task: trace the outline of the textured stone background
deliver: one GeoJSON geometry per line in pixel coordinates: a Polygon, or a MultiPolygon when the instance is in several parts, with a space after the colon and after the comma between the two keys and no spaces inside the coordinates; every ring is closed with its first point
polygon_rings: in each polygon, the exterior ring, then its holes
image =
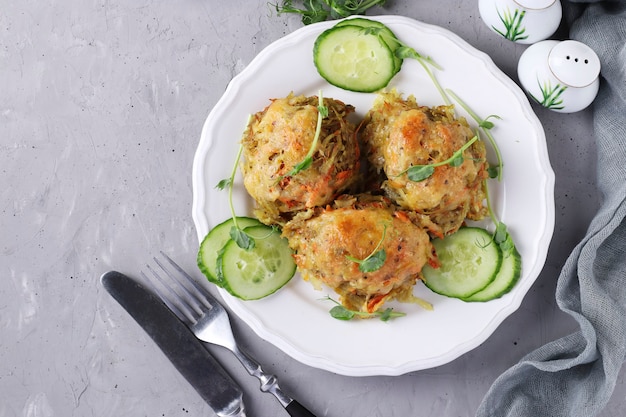
{"type": "MultiPolygon", "coordinates": [[[[197,240],[191,217],[191,163],[205,118],[230,81],[263,47],[302,26],[297,16],[276,16],[265,0],[235,0],[123,1],[115,0],[0,0],[0,417],[100,416],[173,416],[214,415],[137,325],[99,286],[99,275],[112,268],[135,275],[151,254],[162,248],[189,270],[194,268],[197,240]]],[[[556,228],[546,267],[518,311],[508,318],[484,344],[447,365],[398,377],[343,377],[302,365],[257,337],[238,320],[233,320],[245,348],[263,363],[266,370],[277,375],[283,387],[319,416],[397,417],[416,416],[470,417],[495,378],[529,351],[574,330],[574,322],[558,310],[554,302],[555,282],[564,260],[582,236],[599,203],[595,188],[595,155],[590,111],[565,116],[534,107],[545,127],[551,159],[556,175],[556,228]]],[[[372,14],[399,14],[450,29],[487,54],[514,80],[517,59],[526,47],[496,38],[479,19],[477,1],[390,0],[386,9],[375,9],[372,14]]],[[[258,391],[258,384],[224,351],[212,349],[244,388],[251,417],[287,415],[273,398],[258,391]]],[[[624,415],[626,385],[622,371],[614,396],[602,417],[624,415]]]]}

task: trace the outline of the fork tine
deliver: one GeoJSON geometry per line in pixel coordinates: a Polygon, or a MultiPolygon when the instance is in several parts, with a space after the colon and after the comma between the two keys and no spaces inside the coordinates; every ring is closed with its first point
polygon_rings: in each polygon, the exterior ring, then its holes
{"type": "Polygon", "coordinates": [[[183,293],[181,297],[181,302],[186,303],[188,307],[196,312],[198,317],[203,314],[203,304],[205,305],[204,309],[209,308],[210,310],[210,305],[206,306],[206,302],[205,302],[194,292],[189,290],[185,283],[180,280],[178,276],[167,269],[164,266],[157,258],[152,258],[155,262],[165,273],[169,277],[170,281],[174,283],[179,290],[183,293]]]}
{"type": "Polygon", "coordinates": [[[187,282],[191,284],[195,288],[195,293],[192,295],[184,285],[183,287],[188,294],[204,304],[207,308],[212,308],[217,302],[211,294],[203,287],[193,279],[190,275],[171,259],[168,255],[161,251],[160,252],[161,254],[168,262],[180,275],[185,277],[187,282]]]}
{"type": "Polygon", "coordinates": [[[202,307],[198,304],[198,300],[192,296],[176,276],[166,269],[158,259],[153,258],[154,262],[158,265],[168,278],[169,283],[167,284],[171,293],[184,308],[187,308],[193,318],[192,322],[195,322],[199,316],[201,316],[203,312],[202,307]]]}
{"type": "Polygon", "coordinates": [[[181,320],[193,323],[197,320],[194,314],[181,298],[159,275],[150,265],[146,265],[146,267],[151,273],[154,279],[150,279],[145,273],[141,272],[142,277],[151,282],[154,290],[161,299],[181,320]],[[169,295],[168,297],[159,289],[159,285],[155,285],[155,280],[166,290],[169,295]],[[177,303],[176,303],[172,300],[177,300],[177,303]]]}

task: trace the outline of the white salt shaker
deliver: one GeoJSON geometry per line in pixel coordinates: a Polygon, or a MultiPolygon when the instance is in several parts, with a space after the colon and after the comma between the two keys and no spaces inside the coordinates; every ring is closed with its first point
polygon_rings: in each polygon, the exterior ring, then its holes
{"type": "Polygon", "coordinates": [[[590,105],[597,95],[599,87],[600,61],[596,53],[588,46],[583,43],[572,40],[561,41],[547,40],[535,44],[528,47],[521,56],[518,63],[518,77],[522,86],[531,97],[543,106],[556,112],[571,113],[579,111],[590,105]]]}
{"type": "Polygon", "coordinates": [[[509,40],[524,44],[530,44],[547,39],[556,31],[560,24],[562,16],[562,8],[560,0],[478,0],[479,10],[482,19],[491,30],[509,40]]]}

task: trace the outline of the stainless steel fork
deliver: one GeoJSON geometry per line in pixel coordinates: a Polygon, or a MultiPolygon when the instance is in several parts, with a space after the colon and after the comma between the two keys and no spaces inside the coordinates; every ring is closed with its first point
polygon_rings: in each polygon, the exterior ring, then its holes
{"type": "Polygon", "coordinates": [[[166,262],[162,262],[155,256],[154,261],[159,267],[161,273],[148,265],[147,268],[150,273],[151,279],[142,273],[145,279],[152,282],[155,290],[164,303],[183,321],[200,340],[223,347],[231,351],[243,365],[249,374],[259,379],[261,391],[273,394],[292,417],[316,417],[312,413],[282,391],[275,376],[264,372],[259,364],[239,348],[235,339],[227,312],[223,306],[204,288],[163,252],[160,253],[166,262]],[[160,284],[155,286],[155,279],[160,284]],[[167,280],[162,277],[163,274],[167,276],[167,280]]]}

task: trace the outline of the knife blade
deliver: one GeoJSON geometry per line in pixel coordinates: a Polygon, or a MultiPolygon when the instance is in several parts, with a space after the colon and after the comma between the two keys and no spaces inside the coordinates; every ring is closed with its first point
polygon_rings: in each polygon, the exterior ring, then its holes
{"type": "Polygon", "coordinates": [[[117,271],[108,271],[101,276],[101,282],[103,286],[134,319],[153,340],[183,376],[207,403],[219,417],[246,417],[242,391],[205,347],[159,298],[135,280],[117,271]]]}

